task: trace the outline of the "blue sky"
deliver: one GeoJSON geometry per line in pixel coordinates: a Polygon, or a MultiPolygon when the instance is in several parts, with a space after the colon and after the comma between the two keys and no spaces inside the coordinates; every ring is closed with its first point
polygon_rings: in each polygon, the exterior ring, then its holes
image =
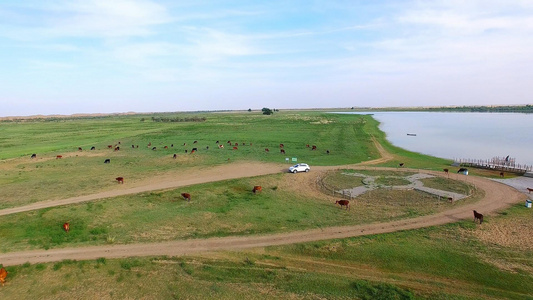
{"type": "Polygon", "coordinates": [[[528,0],[352,1],[237,1],[63,0],[0,0],[0,116],[47,114],[182,111],[233,109],[351,107],[533,104],[533,1],[528,0]]]}

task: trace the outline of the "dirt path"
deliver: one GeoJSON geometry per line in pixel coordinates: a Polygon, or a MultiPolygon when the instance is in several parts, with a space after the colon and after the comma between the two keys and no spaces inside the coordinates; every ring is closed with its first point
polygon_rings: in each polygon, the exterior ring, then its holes
{"type": "MultiPolygon", "coordinates": [[[[472,210],[475,209],[487,215],[493,214],[502,209],[514,204],[525,200],[526,195],[509,186],[488,179],[454,174],[455,179],[466,181],[485,191],[485,197],[478,202],[470,205],[465,205],[436,214],[417,218],[382,223],[308,230],[267,235],[184,240],[159,243],[96,246],[77,248],[68,248],[45,250],[37,250],[0,254],[0,262],[5,266],[22,264],[26,262],[37,263],[60,261],[65,259],[82,260],[95,259],[100,257],[115,258],[138,256],[153,256],[164,255],[173,256],[220,250],[239,250],[258,247],[271,246],[374,234],[384,233],[439,225],[472,218],[472,210]]],[[[286,166],[269,164],[243,163],[216,167],[203,170],[173,180],[136,187],[55,201],[48,201],[17,208],[1,210],[0,215],[98,199],[161,189],[167,189],[206,182],[278,173],[282,170],[286,170],[286,166]]],[[[342,168],[366,168],[363,164],[329,167],[315,167],[312,172],[305,174],[298,174],[303,181],[310,182],[323,170],[342,168]]],[[[421,172],[441,176],[443,172],[426,171],[421,172]]],[[[381,162],[393,156],[385,156],[373,162],[381,162]]],[[[383,169],[397,170],[394,168],[378,168],[383,169]]]]}

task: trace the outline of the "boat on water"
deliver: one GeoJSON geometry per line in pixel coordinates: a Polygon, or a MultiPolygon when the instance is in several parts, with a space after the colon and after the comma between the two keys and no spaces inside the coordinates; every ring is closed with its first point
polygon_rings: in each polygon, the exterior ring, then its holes
{"type": "Polygon", "coordinates": [[[412,133],[407,133],[407,136],[416,136],[416,134],[412,133]]]}

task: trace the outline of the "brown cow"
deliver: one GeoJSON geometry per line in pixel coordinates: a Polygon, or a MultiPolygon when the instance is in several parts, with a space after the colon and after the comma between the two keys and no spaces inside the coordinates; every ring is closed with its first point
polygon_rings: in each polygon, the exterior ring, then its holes
{"type": "Polygon", "coordinates": [[[148,147],[150,147],[152,144],[150,141],[147,146],[148,147]]]}
{"type": "Polygon", "coordinates": [[[193,149],[190,153],[191,154],[195,153],[196,150],[193,149]]]}
{"type": "Polygon", "coordinates": [[[177,154],[174,154],[173,157],[175,160],[177,158],[177,154]]]}
{"type": "Polygon", "coordinates": [[[234,150],[238,150],[238,147],[234,146],[233,149],[234,150]]]}
{"type": "Polygon", "coordinates": [[[58,155],[57,154],[56,159],[61,159],[62,157],[62,155],[58,155]]]}
{"type": "Polygon", "coordinates": [[[118,146],[114,148],[114,151],[119,151],[120,149],[120,147],[118,146]]]}
{"type": "Polygon", "coordinates": [[[265,148],[265,152],[269,152],[269,149],[267,148],[265,148]]]}
{"type": "Polygon", "coordinates": [[[224,147],[224,145],[220,144],[218,145],[219,149],[225,148],[224,147]]]}
{"type": "Polygon", "coordinates": [[[122,177],[117,177],[116,179],[118,183],[119,183],[123,184],[124,182],[124,178],[122,177]]]}
{"type": "Polygon", "coordinates": [[[3,287],[4,285],[4,284],[6,280],[4,279],[6,279],[8,272],[4,269],[6,268],[1,268],[0,271],[0,283],[1,283],[3,287]]]}
{"type": "Polygon", "coordinates": [[[526,188],[529,194],[530,193],[533,191],[533,188],[526,188]]]}
{"type": "Polygon", "coordinates": [[[260,186],[254,186],[253,190],[252,190],[254,194],[258,192],[261,192],[262,191],[262,187],[260,186]]]}
{"type": "Polygon", "coordinates": [[[199,142],[195,140],[193,143],[194,144],[198,143],[199,142]]]}
{"type": "Polygon", "coordinates": [[[337,200],[335,204],[339,204],[341,209],[342,209],[343,206],[346,206],[346,210],[349,210],[350,208],[350,204],[349,200],[337,200]]]}
{"type": "Polygon", "coordinates": [[[188,193],[181,193],[181,195],[183,198],[188,200],[189,203],[191,200],[191,195],[188,193]]]}
{"type": "Polygon", "coordinates": [[[280,144],[280,146],[279,144],[280,148],[284,148],[284,144],[280,144]]]}
{"type": "Polygon", "coordinates": [[[404,163],[399,163],[399,167],[403,167],[404,165],[404,163]]]}
{"type": "Polygon", "coordinates": [[[77,148],[79,149],[77,150],[82,151],[82,148],[80,147],[77,148]]]}
{"type": "Polygon", "coordinates": [[[500,174],[500,178],[501,176],[503,179],[504,175],[504,172],[500,172],[499,176],[500,174]]]}
{"type": "Polygon", "coordinates": [[[236,143],[233,145],[237,146],[240,144],[236,143]]]}
{"type": "Polygon", "coordinates": [[[31,157],[32,159],[37,157],[37,155],[35,153],[31,155],[31,157]]]}
{"type": "Polygon", "coordinates": [[[111,145],[106,146],[110,149],[114,147],[111,145]]]}
{"type": "Polygon", "coordinates": [[[285,150],[284,149],[280,149],[280,153],[285,154],[285,150]]]}
{"type": "Polygon", "coordinates": [[[70,227],[69,222],[67,222],[63,224],[63,229],[66,230],[64,231],[68,233],[70,229],[70,227]]]}
{"type": "Polygon", "coordinates": [[[306,144],[306,148],[309,148],[311,146],[308,144],[306,144]]]}
{"type": "Polygon", "coordinates": [[[312,150],[316,150],[317,148],[317,146],[313,145],[312,148],[312,150]]]}
{"type": "Polygon", "coordinates": [[[164,149],[168,149],[168,146],[164,146],[164,149]]]}
{"type": "Polygon", "coordinates": [[[449,174],[449,169],[445,168],[444,170],[443,168],[444,173],[449,174]]]}
{"type": "Polygon", "coordinates": [[[475,223],[478,219],[479,220],[479,224],[481,224],[483,221],[483,216],[480,212],[479,214],[476,210],[473,210],[474,216],[474,221],[475,223]]]}
{"type": "Polygon", "coordinates": [[[131,144],[133,145],[131,145],[132,149],[135,149],[135,145],[131,144]]]}

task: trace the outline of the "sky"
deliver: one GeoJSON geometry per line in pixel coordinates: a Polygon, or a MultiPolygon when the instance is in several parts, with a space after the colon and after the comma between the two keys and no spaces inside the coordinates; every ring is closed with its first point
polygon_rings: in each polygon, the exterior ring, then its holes
{"type": "Polygon", "coordinates": [[[300,108],[488,105],[533,104],[533,1],[529,0],[389,0],[291,0],[252,1],[236,0],[189,1],[153,0],[0,0],[0,116],[14,116],[87,113],[205,111],[260,109],[264,107],[279,109],[300,108]]]}

